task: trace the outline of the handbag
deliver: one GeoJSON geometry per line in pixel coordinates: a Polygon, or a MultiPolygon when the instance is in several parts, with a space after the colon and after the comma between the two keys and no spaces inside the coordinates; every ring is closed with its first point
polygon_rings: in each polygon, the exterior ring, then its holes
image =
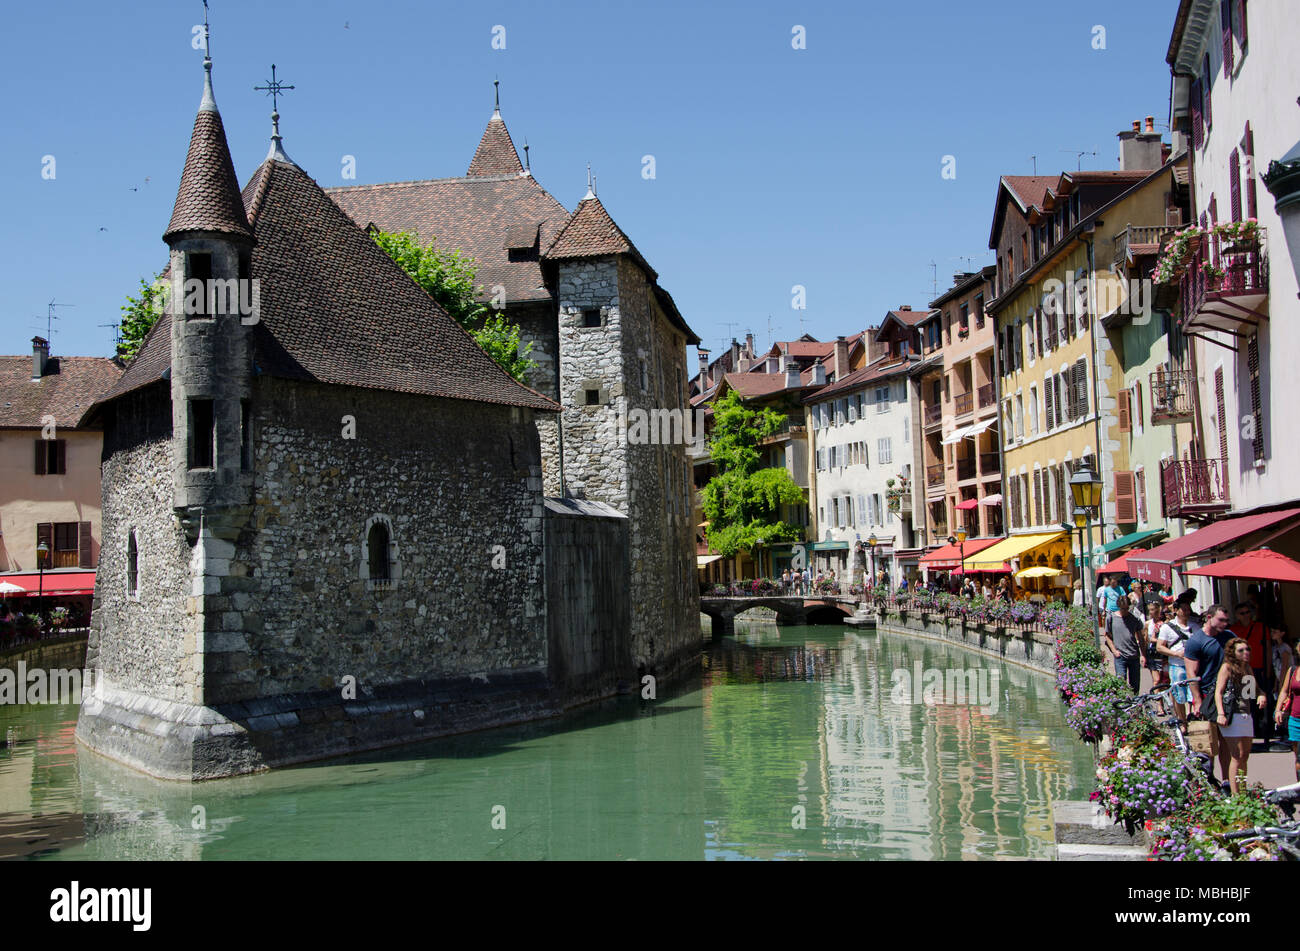
{"type": "Polygon", "coordinates": [[[1222,712],[1226,717],[1226,725],[1231,725],[1238,707],[1239,695],[1239,685],[1236,679],[1230,675],[1227,679],[1223,692],[1223,701],[1226,709],[1222,712]]]}

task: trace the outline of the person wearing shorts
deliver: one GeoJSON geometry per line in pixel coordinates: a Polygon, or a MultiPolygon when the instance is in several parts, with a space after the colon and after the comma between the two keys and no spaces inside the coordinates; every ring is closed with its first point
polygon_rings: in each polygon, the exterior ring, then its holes
{"type": "Polygon", "coordinates": [[[1241,778],[1246,772],[1254,734],[1252,707],[1266,708],[1266,697],[1258,688],[1252,669],[1251,650],[1246,640],[1239,637],[1231,637],[1224,646],[1224,660],[1220,667],[1216,681],[1214,697],[1220,741],[1227,746],[1230,761],[1227,776],[1232,796],[1241,790],[1241,778]]]}
{"type": "Polygon", "coordinates": [[[1193,635],[1201,631],[1199,624],[1191,617],[1190,601],[1183,600],[1175,604],[1172,615],[1160,627],[1155,650],[1168,661],[1168,673],[1173,690],[1172,695],[1176,715],[1185,727],[1187,720],[1187,705],[1192,701],[1187,683],[1188,678],[1184,660],[1184,646],[1193,635]]]}

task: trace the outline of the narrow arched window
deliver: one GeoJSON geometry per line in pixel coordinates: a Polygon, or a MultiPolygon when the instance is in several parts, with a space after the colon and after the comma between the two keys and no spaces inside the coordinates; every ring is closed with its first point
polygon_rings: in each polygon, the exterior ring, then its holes
{"type": "Polygon", "coordinates": [[[379,581],[386,582],[391,581],[389,553],[389,532],[387,526],[381,522],[377,522],[370,527],[367,540],[369,576],[370,581],[379,581]]]}
{"type": "Polygon", "coordinates": [[[129,533],[127,551],[127,590],[128,596],[133,598],[138,597],[139,592],[138,581],[138,545],[135,529],[129,533]]]}

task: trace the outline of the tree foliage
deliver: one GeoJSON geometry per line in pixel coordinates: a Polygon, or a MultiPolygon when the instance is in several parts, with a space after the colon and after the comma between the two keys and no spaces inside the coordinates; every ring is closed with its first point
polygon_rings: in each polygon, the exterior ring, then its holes
{"type": "Polygon", "coordinates": [[[493,311],[478,298],[484,288],[476,284],[477,262],[457,250],[439,250],[431,243],[422,247],[413,232],[377,232],[372,233],[376,242],[415,282],[429,293],[475,340],[482,349],[517,381],[524,382],[526,374],[537,365],[530,358],[532,343],[520,345],[521,328],[516,324],[509,323],[501,313],[493,311]]]}
{"type": "Polygon", "coordinates": [[[768,544],[802,539],[803,529],[779,519],[781,505],[802,505],[805,501],[804,493],[784,468],[761,468],[761,440],[779,431],[787,417],[771,409],[746,407],[734,390],[713,402],[714,427],[709,450],[719,473],[702,489],[703,508],[709,523],[707,537],[711,550],[728,557],[742,550],[753,550],[758,543],[768,544]]]}
{"type": "Polygon", "coordinates": [[[119,325],[119,342],[117,346],[117,356],[123,358],[134,357],[150,330],[164,311],[168,287],[160,279],[162,275],[156,275],[153,281],[141,277],[138,297],[127,295],[125,304],[121,306],[122,316],[119,325]]]}

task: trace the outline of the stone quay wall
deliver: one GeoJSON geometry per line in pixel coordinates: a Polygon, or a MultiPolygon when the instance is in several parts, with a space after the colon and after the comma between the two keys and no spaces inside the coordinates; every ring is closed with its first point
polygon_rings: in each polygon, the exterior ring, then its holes
{"type": "Polygon", "coordinates": [[[981,625],[966,625],[962,619],[934,613],[895,613],[887,612],[879,616],[876,629],[878,633],[894,633],[946,641],[1032,670],[1055,675],[1055,639],[1048,634],[981,625]]]}

